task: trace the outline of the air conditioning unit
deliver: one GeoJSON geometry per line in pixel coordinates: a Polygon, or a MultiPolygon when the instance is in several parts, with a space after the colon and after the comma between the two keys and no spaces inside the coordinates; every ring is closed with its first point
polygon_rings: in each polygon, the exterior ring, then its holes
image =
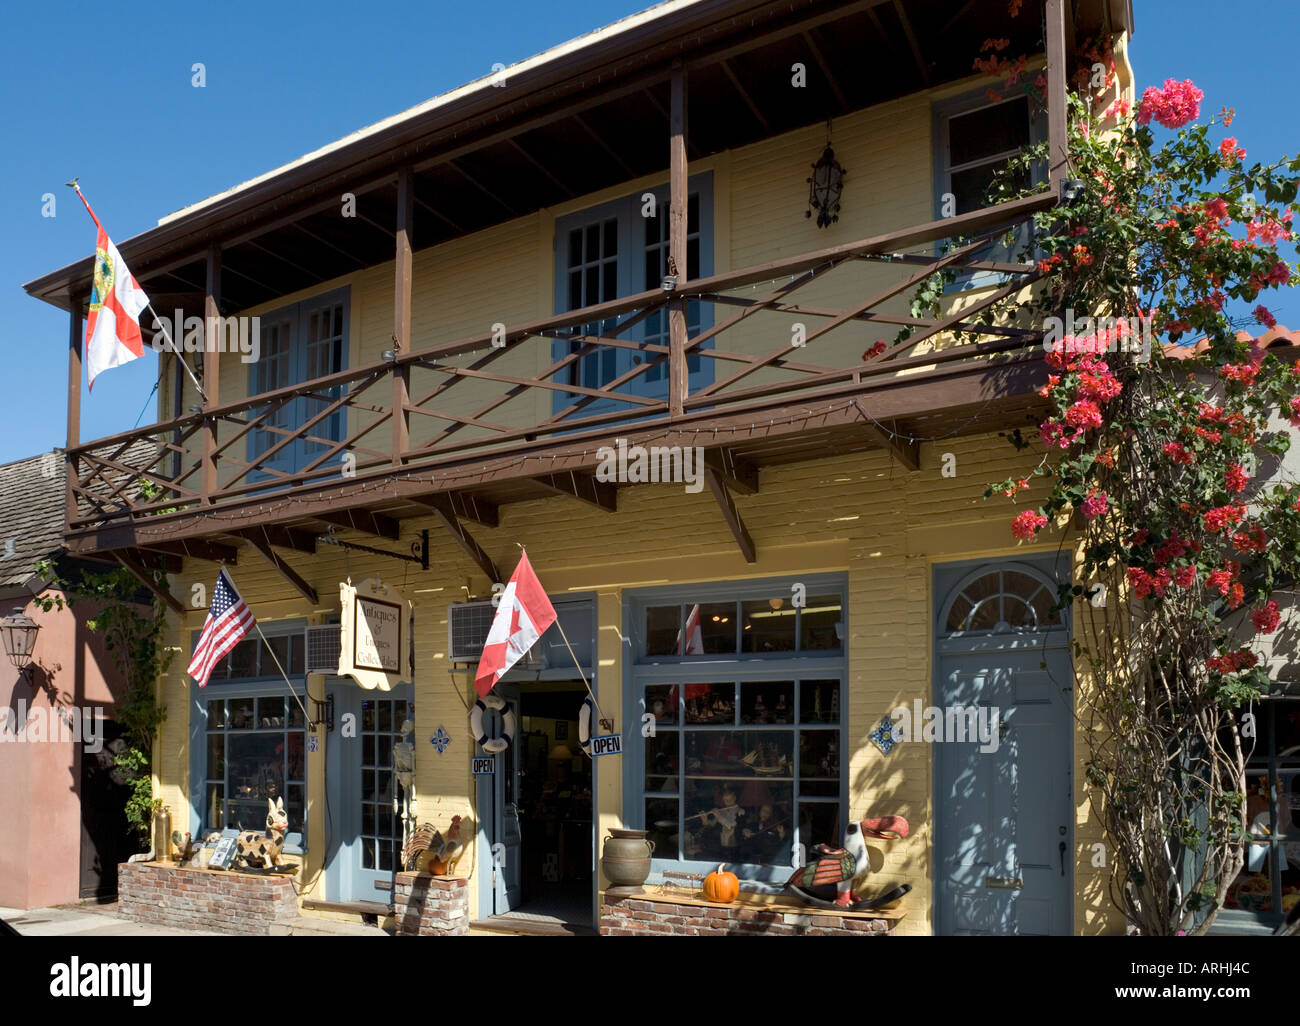
{"type": "MultiPolygon", "coordinates": [[[[490,601],[455,604],[448,607],[449,661],[477,664],[481,657],[486,639],[497,610],[490,601]]],[[[544,670],[547,666],[546,647],[538,642],[515,666],[530,670],[544,670]]]]}
{"type": "Polygon", "coordinates": [[[306,673],[337,674],[341,651],[341,628],[339,624],[318,625],[305,627],[305,649],[306,673]]]}

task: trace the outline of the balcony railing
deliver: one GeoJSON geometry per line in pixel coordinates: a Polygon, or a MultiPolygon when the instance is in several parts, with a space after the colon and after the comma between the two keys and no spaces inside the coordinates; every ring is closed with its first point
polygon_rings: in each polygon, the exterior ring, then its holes
{"type": "MultiPolygon", "coordinates": [[[[702,418],[743,417],[778,400],[805,403],[827,397],[860,393],[904,375],[950,376],[985,358],[1023,358],[1042,336],[1026,325],[979,323],[981,311],[1023,290],[1040,276],[1034,265],[983,261],[976,254],[993,237],[1056,203],[1047,192],[988,209],[803,255],[683,283],[673,290],[650,291],[536,321],[416,351],[69,448],[68,534],[254,502],[268,504],[314,485],[340,479],[352,486],[472,458],[486,461],[523,452],[545,455],[548,446],[569,449],[617,431],[640,432],[702,418]],[[884,309],[934,273],[948,266],[998,275],[1000,285],[971,293],[946,316],[920,319],[884,309]],[[889,263],[901,272],[895,281],[844,308],[799,303],[799,293],[814,283],[821,290],[866,262],[889,263]],[[712,313],[710,326],[660,345],[627,336],[658,312],[675,310],[682,325],[687,302],[712,313]],[[633,352],[636,362],[598,388],[581,385],[575,371],[585,357],[611,350],[633,352]],[[863,322],[914,330],[907,341],[864,359],[859,334],[847,334],[863,322]],[[297,426],[281,426],[289,405],[306,398],[308,413],[297,426]],[[655,369],[667,383],[666,396],[637,393],[655,369]],[[692,390],[687,365],[692,356],[714,371],[692,390]],[[963,244],[942,256],[933,255],[935,241],[959,237],[963,244]],[[508,373],[525,353],[524,365],[548,364],[538,373],[508,373]],[[310,454],[286,470],[281,459],[295,447],[310,454]],[[790,344],[793,321],[808,322],[801,345],[790,344]],[[555,340],[564,340],[569,351],[555,356],[555,340]],[[526,348],[546,346],[544,358],[526,348]]],[[[848,279],[830,291],[857,296],[855,283],[848,279]]]]}

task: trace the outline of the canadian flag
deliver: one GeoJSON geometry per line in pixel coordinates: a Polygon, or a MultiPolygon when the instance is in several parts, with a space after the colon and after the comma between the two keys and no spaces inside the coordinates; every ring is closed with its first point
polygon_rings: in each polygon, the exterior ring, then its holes
{"type": "Polygon", "coordinates": [[[475,678],[475,688],[480,697],[485,696],[505,673],[522,658],[556,619],[556,613],[524,552],[500,599],[497,610],[486,640],[475,678]]]}

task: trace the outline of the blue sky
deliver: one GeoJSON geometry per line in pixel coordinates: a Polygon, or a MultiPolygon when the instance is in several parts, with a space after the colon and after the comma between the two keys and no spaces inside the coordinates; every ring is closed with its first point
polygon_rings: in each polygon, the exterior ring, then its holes
{"type": "MultiPolygon", "coordinates": [[[[556,5],[527,0],[482,0],[472,5],[389,0],[361,18],[355,4],[232,1],[216,7],[136,2],[88,27],[91,8],[65,3],[10,5],[6,10],[7,51],[0,67],[5,157],[0,166],[0,321],[9,368],[0,391],[0,463],[64,444],[67,316],[23,293],[21,284],[92,252],[94,227],[64,182],[76,175],[115,241],[152,227],[160,216],[236,184],[366,125],[487,73],[496,61],[508,64],[648,6],[647,0],[564,0],[556,5]],[[191,66],[205,64],[207,87],[191,87],[191,66]],[[57,196],[57,217],[41,217],[44,193],[57,196]]],[[[1231,130],[1255,160],[1299,151],[1300,139],[1286,72],[1285,45],[1300,33],[1300,7],[1267,0],[1240,0],[1228,16],[1219,0],[1135,0],[1137,31],[1131,50],[1139,91],[1168,77],[1191,78],[1205,91],[1204,112],[1229,104],[1238,112],[1231,130]]],[[[94,396],[82,395],[83,441],[132,427],[156,377],[156,356],[145,357],[98,378],[94,396]]],[[[1300,297],[1291,292],[1269,305],[1282,323],[1300,328],[1300,297]]]]}

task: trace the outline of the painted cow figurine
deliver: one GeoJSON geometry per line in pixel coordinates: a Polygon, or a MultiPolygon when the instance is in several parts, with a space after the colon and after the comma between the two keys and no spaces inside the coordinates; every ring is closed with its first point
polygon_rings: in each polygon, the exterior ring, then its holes
{"type": "Polygon", "coordinates": [[[912,889],[910,884],[904,884],[874,896],[859,894],[854,887],[871,871],[866,836],[881,839],[900,839],[908,836],[909,824],[901,815],[868,819],[848,824],[843,848],[833,848],[822,843],[813,848],[814,859],[807,865],[796,870],[787,882],[786,889],[808,903],[828,908],[855,911],[878,909],[898,900],[912,889]]]}
{"type": "Polygon", "coordinates": [[[282,797],[273,801],[268,798],[267,830],[265,834],[251,831],[242,832],[238,835],[236,860],[240,866],[246,868],[251,867],[267,868],[280,866],[281,855],[287,832],[287,818],[282,797]]]}

